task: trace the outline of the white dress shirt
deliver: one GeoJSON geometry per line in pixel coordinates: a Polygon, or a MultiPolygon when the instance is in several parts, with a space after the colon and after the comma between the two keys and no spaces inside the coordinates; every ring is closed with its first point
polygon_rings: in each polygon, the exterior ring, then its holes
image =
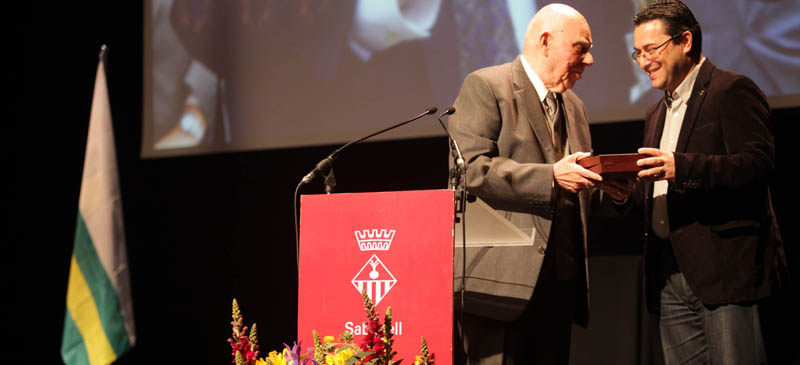
{"type": "MultiPolygon", "coordinates": [[[[672,94],[665,90],[667,103],[664,127],[662,133],[659,147],[662,151],[669,152],[675,152],[686,110],[688,102],[700,68],[706,57],[703,57],[700,61],[687,75],[672,94]]],[[[670,233],[667,206],[667,200],[668,180],[654,181],[653,194],[653,206],[652,227],[655,234],[662,239],[668,239],[670,233]]]]}

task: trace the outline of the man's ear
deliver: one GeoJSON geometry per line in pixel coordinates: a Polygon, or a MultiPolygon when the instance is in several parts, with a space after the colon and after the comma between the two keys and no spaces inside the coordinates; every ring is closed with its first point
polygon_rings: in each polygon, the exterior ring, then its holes
{"type": "Polygon", "coordinates": [[[682,53],[683,51],[684,55],[688,55],[692,48],[693,42],[693,36],[691,32],[687,30],[685,31],[684,31],[681,37],[681,42],[680,44],[682,48],[682,53]]]}
{"type": "Polygon", "coordinates": [[[552,44],[552,35],[550,32],[546,31],[541,33],[538,39],[539,45],[542,50],[544,56],[547,57],[549,56],[549,51],[552,44]]]}

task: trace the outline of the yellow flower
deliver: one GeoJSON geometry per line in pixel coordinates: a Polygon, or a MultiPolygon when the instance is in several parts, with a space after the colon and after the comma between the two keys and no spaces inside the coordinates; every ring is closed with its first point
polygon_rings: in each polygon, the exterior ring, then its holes
{"type": "MultiPolygon", "coordinates": [[[[287,362],[284,356],[284,355],[288,350],[284,349],[282,353],[279,354],[277,351],[271,351],[268,355],[268,359],[263,363],[267,364],[278,365],[287,365],[287,362]]],[[[256,365],[260,365],[262,364],[258,364],[256,365]]]]}
{"type": "Polygon", "coordinates": [[[324,339],[324,343],[331,343],[335,341],[335,338],[332,336],[325,336],[324,339]]]}
{"type": "Polygon", "coordinates": [[[267,361],[262,358],[258,359],[257,359],[255,364],[258,365],[268,365],[267,361]]]}
{"type": "Polygon", "coordinates": [[[413,364],[418,365],[422,364],[422,357],[418,355],[416,355],[415,358],[415,363],[413,364]]]}
{"type": "Polygon", "coordinates": [[[347,360],[354,355],[355,355],[355,351],[351,348],[347,348],[340,351],[334,355],[326,355],[325,360],[326,364],[331,365],[345,365],[347,360]]]}

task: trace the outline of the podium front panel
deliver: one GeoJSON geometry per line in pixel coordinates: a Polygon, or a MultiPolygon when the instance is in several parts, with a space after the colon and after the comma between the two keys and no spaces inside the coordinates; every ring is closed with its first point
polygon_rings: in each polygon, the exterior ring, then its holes
{"type": "Polygon", "coordinates": [[[301,196],[300,239],[300,270],[298,300],[298,335],[304,350],[313,346],[312,329],[322,337],[330,335],[338,338],[345,331],[352,333],[359,346],[367,327],[361,292],[365,290],[376,307],[379,318],[383,321],[388,306],[392,308],[395,360],[403,359],[403,363],[413,363],[420,350],[420,340],[423,335],[438,364],[451,364],[453,319],[452,309],[453,231],[453,192],[449,190],[416,191],[319,195],[301,196]]]}

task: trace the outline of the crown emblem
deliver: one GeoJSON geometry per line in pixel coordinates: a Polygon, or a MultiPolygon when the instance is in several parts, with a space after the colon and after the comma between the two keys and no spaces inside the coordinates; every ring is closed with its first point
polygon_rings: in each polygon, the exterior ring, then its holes
{"type": "Polygon", "coordinates": [[[378,229],[354,231],[359,247],[361,251],[388,251],[391,245],[395,232],[395,230],[378,229]]]}

